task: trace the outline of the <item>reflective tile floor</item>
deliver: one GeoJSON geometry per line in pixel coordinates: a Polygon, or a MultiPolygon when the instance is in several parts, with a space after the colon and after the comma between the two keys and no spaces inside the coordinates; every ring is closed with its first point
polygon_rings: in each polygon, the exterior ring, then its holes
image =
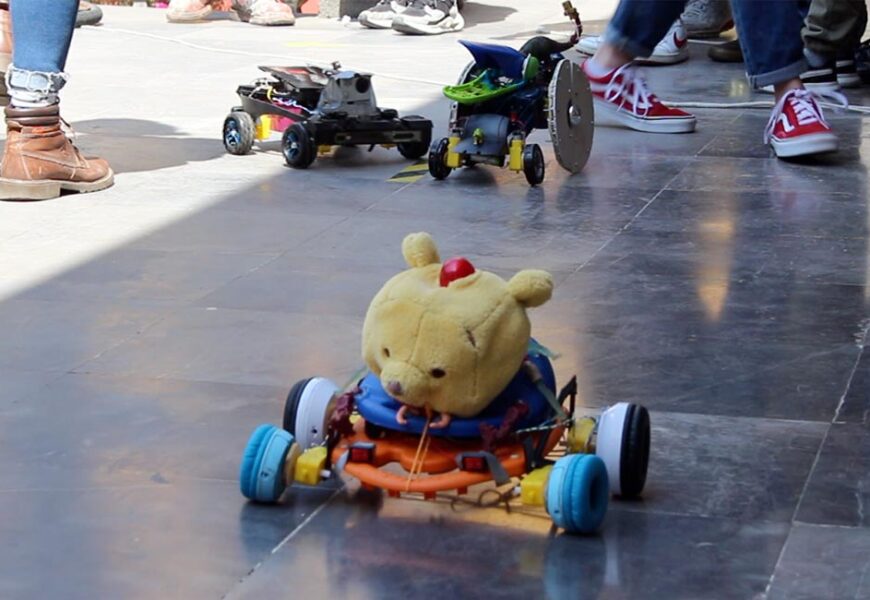
{"type": "MultiPolygon", "coordinates": [[[[443,182],[394,183],[388,179],[407,165],[395,152],[343,150],[302,172],[285,169],[274,140],[250,157],[225,157],[217,132],[236,85],[256,76],[256,63],[334,53],[349,63],[371,64],[380,99],[446,123],[447,108],[435,87],[406,78],[450,81],[466,59],[452,35],[430,40],[383,35],[306,19],[289,33],[218,21],[197,26],[168,26],[158,11],[109,8],[105,26],[76,33],[66,108],[85,150],[106,155],[119,171],[117,186],[104,193],[47,203],[0,205],[0,598],[256,598],[395,599],[436,598],[870,599],[870,266],[866,122],[853,113],[831,115],[843,147],[837,156],[801,163],[779,162],[760,144],[767,110],[702,109],[698,133],[662,137],[599,127],[591,160],[583,173],[570,178],[555,162],[545,134],[547,182],[531,190],[519,175],[484,167],[455,174],[443,182]],[[286,388],[299,378],[320,374],[342,382],[358,368],[360,327],[368,301],[384,280],[403,267],[398,244],[407,232],[431,231],[446,255],[466,254],[477,265],[506,274],[527,266],[549,269],[558,281],[554,299],[532,313],[535,336],[563,355],[555,364],[559,378],[580,377],[582,405],[591,409],[620,401],[645,403],[653,413],[653,449],[645,498],[636,502],[613,501],[600,536],[555,535],[543,515],[382,498],[333,485],[293,491],[275,508],[246,504],[238,491],[237,468],[248,433],[260,422],[279,423],[286,388]],[[101,64],[116,74],[97,97],[101,64]]],[[[660,96],[691,101],[766,99],[749,95],[739,65],[713,65],[695,44],[689,64],[648,72],[660,96]]],[[[511,43],[530,35],[531,23],[558,23],[558,7],[523,9],[527,2],[471,2],[466,37],[511,43]]],[[[849,94],[854,103],[870,103],[870,92],[849,94]]]]}

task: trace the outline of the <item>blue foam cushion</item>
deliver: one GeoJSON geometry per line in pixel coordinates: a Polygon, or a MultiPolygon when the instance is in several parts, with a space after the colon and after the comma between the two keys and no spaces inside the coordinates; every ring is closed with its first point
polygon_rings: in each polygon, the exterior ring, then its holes
{"type": "MultiPolygon", "coordinates": [[[[547,420],[552,414],[552,410],[546,398],[521,368],[517,374],[504,390],[482,413],[472,418],[453,418],[449,426],[443,429],[430,429],[429,434],[434,436],[464,438],[480,438],[480,424],[487,423],[495,427],[500,425],[506,411],[520,399],[529,406],[529,412],[524,419],[517,424],[517,428],[536,426],[547,420]]],[[[408,414],[408,424],[403,426],[396,422],[396,414],[401,405],[387,394],[381,385],[379,378],[372,373],[368,373],[360,385],[361,392],[355,398],[357,407],[360,413],[367,422],[388,429],[410,433],[421,434],[425,425],[425,419],[421,416],[408,414]]],[[[532,353],[528,358],[537,366],[547,387],[555,393],[555,376],[549,359],[541,353],[532,353]]]]}
{"type": "Polygon", "coordinates": [[[523,80],[523,66],[526,56],[515,49],[507,46],[474,42],[463,40],[459,41],[467,48],[474,58],[476,64],[483,68],[492,68],[498,70],[501,75],[512,79],[523,80]]]}
{"type": "Polygon", "coordinates": [[[285,487],[282,476],[283,464],[289,449],[293,442],[293,436],[287,432],[272,425],[266,424],[258,426],[252,434],[243,453],[239,476],[241,493],[249,499],[264,502],[273,502],[278,500],[285,487]]]}
{"type": "Polygon", "coordinates": [[[559,459],[554,466],[548,482],[546,499],[547,509],[556,525],[571,533],[593,533],[599,528],[606,514],[609,497],[609,484],[605,465],[598,456],[583,454],[573,454],[559,459]]]}

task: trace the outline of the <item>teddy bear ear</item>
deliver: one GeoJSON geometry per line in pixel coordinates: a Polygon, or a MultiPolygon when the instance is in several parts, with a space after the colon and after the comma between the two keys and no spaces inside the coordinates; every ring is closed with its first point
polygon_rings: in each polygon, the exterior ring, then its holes
{"type": "Polygon", "coordinates": [[[422,232],[409,234],[405,237],[402,243],[402,249],[403,255],[408,266],[413,268],[424,267],[431,264],[440,263],[440,259],[437,248],[433,239],[428,233],[422,232]]]}
{"type": "Polygon", "coordinates": [[[508,282],[508,290],[517,301],[527,307],[534,307],[542,305],[551,298],[553,289],[553,282],[552,277],[548,272],[540,270],[523,270],[514,275],[508,282]]]}

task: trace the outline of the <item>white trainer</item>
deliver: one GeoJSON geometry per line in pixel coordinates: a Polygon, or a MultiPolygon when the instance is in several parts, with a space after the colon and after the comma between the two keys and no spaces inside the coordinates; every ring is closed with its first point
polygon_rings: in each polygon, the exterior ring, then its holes
{"type": "MultiPolygon", "coordinates": [[[[684,61],[689,58],[687,35],[682,22],[678,18],[661,41],[657,44],[649,57],[636,59],[635,62],[639,64],[662,65],[676,64],[684,61]]],[[[574,48],[579,53],[590,56],[594,55],[601,43],[601,36],[588,36],[580,39],[574,48]]]]}
{"type": "Polygon", "coordinates": [[[454,0],[411,0],[403,11],[395,17],[392,23],[392,29],[406,34],[419,35],[435,35],[463,30],[465,24],[464,19],[459,11],[458,2],[454,0]]]}
{"type": "Polygon", "coordinates": [[[395,18],[399,14],[408,6],[408,0],[380,0],[376,5],[369,9],[362,11],[358,17],[358,21],[366,27],[374,29],[390,29],[395,18]]]}

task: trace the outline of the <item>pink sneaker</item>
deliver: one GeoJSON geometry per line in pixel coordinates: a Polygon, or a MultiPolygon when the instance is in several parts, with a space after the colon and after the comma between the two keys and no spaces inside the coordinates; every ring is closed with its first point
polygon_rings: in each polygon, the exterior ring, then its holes
{"type": "Polygon", "coordinates": [[[234,8],[239,15],[240,19],[255,25],[268,26],[287,26],[295,24],[295,16],[292,8],[280,0],[235,0],[235,4],[234,8]]]}
{"type": "MultiPolygon", "coordinates": [[[[765,132],[765,143],[770,143],[777,157],[785,158],[832,152],[838,150],[838,140],[825,119],[813,92],[805,89],[795,89],[784,94],[774,108],[765,132]]],[[[841,94],[837,94],[837,100],[845,104],[845,99],[841,94]]],[[[834,97],[833,93],[825,92],[825,96],[834,97]]]]}
{"type": "Polygon", "coordinates": [[[177,23],[187,23],[199,21],[205,19],[213,10],[224,11],[230,10],[231,6],[231,0],[170,0],[165,18],[170,22],[177,23]]]}
{"type": "Polygon", "coordinates": [[[666,106],[648,89],[646,83],[631,63],[625,65],[601,77],[595,77],[588,72],[588,61],[583,63],[583,69],[589,81],[595,105],[595,122],[603,124],[620,125],[639,131],[655,133],[685,133],[695,131],[696,121],[694,116],[684,111],[666,106]]]}

